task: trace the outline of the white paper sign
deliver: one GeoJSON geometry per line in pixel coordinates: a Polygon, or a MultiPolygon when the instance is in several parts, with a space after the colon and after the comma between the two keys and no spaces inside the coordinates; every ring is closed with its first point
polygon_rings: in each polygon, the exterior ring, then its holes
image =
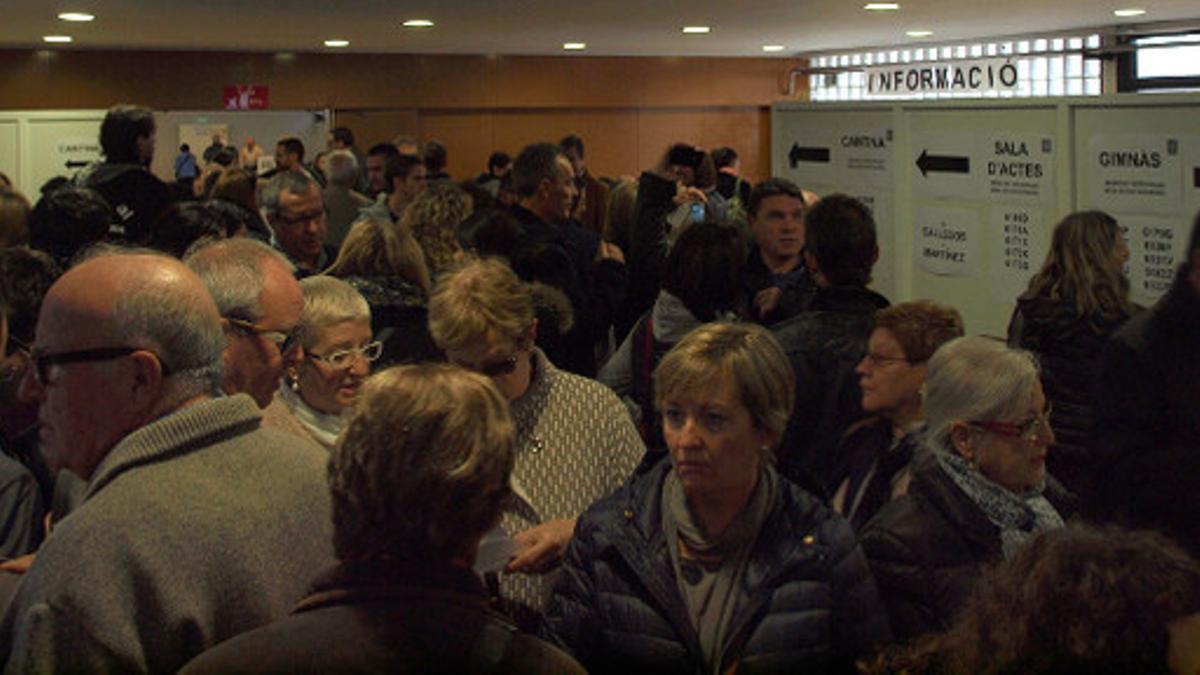
{"type": "Polygon", "coordinates": [[[56,140],[54,147],[56,163],[62,173],[69,175],[90,164],[101,160],[101,148],[97,137],[86,138],[80,137],[69,137],[56,140]]]}
{"type": "Polygon", "coordinates": [[[933,274],[960,277],[976,277],[979,264],[979,218],[976,210],[941,207],[925,207],[917,209],[914,215],[914,253],[917,266],[933,274]]]}
{"type": "Polygon", "coordinates": [[[994,205],[990,210],[989,227],[989,238],[991,290],[993,298],[999,302],[1012,302],[1027,289],[1030,278],[1041,268],[1046,254],[1044,214],[1041,210],[1019,205],[994,205]]]}
{"type": "Polygon", "coordinates": [[[1015,62],[1005,58],[994,58],[977,60],[962,60],[939,63],[932,62],[901,64],[865,68],[868,97],[882,96],[891,97],[902,95],[937,92],[942,93],[967,93],[982,94],[986,92],[1016,91],[1018,83],[1018,70],[1015,62]]]}
{"type": "Polygon", "coordinates": [[[1151,305],[1168,290],[1174,278],[1177,266],[1182,262],[1190,228],[1190,223],[1180,223],[1173,219],[1144,215],[1114,215],[1123,228],[1130,251],[1130,257],[1126,267],[1131,286],[1131,293],[1135,301],[1144,305],[1151,305]]]}
{"type": "Polygon", "coordinates": [[[1084,167],[1087,203],[1108,212],[1147,213],[1174,215],[1180,211],[1182,177],[1178,138],[1164,135],[1142,134],[1121,134],[1093,137],[1088,144],[1087,162],[1084,167]]]}
{"type": "Polygon", "coordinates": [[[1008,201],[1028,202],[1046,205],[1054,205],[1055,195],[1053,141],[1049,136],[1024,133],[997,133],[983,139],[980,154],[988,197],[1008,201]]]}

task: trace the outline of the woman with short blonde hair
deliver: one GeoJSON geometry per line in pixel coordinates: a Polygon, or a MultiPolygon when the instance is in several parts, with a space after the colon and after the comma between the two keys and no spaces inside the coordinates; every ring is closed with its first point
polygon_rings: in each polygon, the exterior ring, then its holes
{"type": "Polygon", "coordinates": [[[471,197],[454,183],[446,181],[435,181],[429,183],[405,209],[400,221],[401,227],[412,233],[424,252],[426,261],[431,272],[435,276],[452,265],[461,258],[462,252],[457,233],[458,227],[473,213],[473,203],[471,197]]]}

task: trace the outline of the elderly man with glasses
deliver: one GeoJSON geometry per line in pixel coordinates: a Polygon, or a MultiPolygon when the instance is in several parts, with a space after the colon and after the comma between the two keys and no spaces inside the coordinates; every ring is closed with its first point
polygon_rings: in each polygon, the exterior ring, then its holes
{"type": "MultiPolygon", "coordinates": [[[[37,403],[41,446],[50,466],[66,468],[87,482],[84,500],[61,522],[40,549],[0,622],[0,659],[16,672],[173,672],[208,646],[285,615],[304,591],[306,580],[331,562],[329,507],[324,488],[325,453],[307,441],[261,427],[261,412],[249,395],[220,396],[223,339],[221,316],[200,279],[177,260],[148,254],[108,254],[89,259],[63,275],[49,290],[39,315],[35,339],[19,392],[37,403]]],[[[257,318],[263,329],[287,328],[257,318]]]]}

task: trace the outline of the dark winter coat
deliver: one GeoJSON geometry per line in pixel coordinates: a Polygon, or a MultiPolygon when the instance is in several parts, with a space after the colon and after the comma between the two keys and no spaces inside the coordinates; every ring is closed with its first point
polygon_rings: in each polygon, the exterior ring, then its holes
{"type": "Polygon", "coordinates": [[[373,367],[376,371],[395,365],[440,360],[442,355],[432,340],[428,326],[426,297],[420,287],[399,277],[345,277],[345,281],[359,291],[370,307],[373,337],[383,343],[383,351],[379,360],[373,367]]]}
{"type": "MultiPolygon", "coordinates": [[[[863,655],[888,639],[889,631],[867,563],[846,522],[798,487],[780,480],[778,502],[767,519],[754,546],[739,592],[721,671],[736,663],[739,672],[852,672],[852,658],[863,655]]],[[[546,621],[552,638],[572,653],[592,673],[701,673],[704,662],[697,633],[690,621],[675,578],[661,524],[661,491],[671,463],[665,459],[648,472],[636,476],[618,492],[592,506],[580,520],[564,561],[564,569],[546,621]]]]}
{"type": "MultiPolygon", "coordinates": [[[[889,503],[867,525],[861,537],[897,640],[907,640],[927,633],[945,630],[981,578],[985,567],[1003,560],[1001,531],[954,482],[931,454],[919,459],[907,494],[889,503]]],[[[1065,521],[1076,511],[1076,499],[1049,476],[1044,495],[1065,521]]]]}
{"type": "Polygon", "coordinates": [[[1042,296],[1024,296],[1019,299],[1008,329],[1008,342],[1010,346],[1030,351],[1037,357],[1041,367],[1041,380],[1047,400],[1054,407],[1051,422],[1057,442],[1048,452],[1047,469],[1070,490],[1082,496],[1090,489],[1095,459],[1091,447],[1093,424],[1091,392],[1099,359],[1105,343],[1127,317],[1114,321],[1092,323],[1078,316],[1073,302],[1052,300],[1042,296]]]}

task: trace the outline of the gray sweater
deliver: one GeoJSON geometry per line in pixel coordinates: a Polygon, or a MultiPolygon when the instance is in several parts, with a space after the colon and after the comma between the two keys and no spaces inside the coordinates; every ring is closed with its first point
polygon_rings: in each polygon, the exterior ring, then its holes
{"type": "Polygon", "coordinates": [[[194,404],[142,427],[121,440],[100,463],[89,482],[83,502],[53,529],[0,621],[0,653],[7,662],[6,672],[173,672],[211,645],[287,614],[321,569],[333,563],[330,508],[324,468],[329,454],[306,440],[260,427],[260,410],[245,394],[194,404]]]}

